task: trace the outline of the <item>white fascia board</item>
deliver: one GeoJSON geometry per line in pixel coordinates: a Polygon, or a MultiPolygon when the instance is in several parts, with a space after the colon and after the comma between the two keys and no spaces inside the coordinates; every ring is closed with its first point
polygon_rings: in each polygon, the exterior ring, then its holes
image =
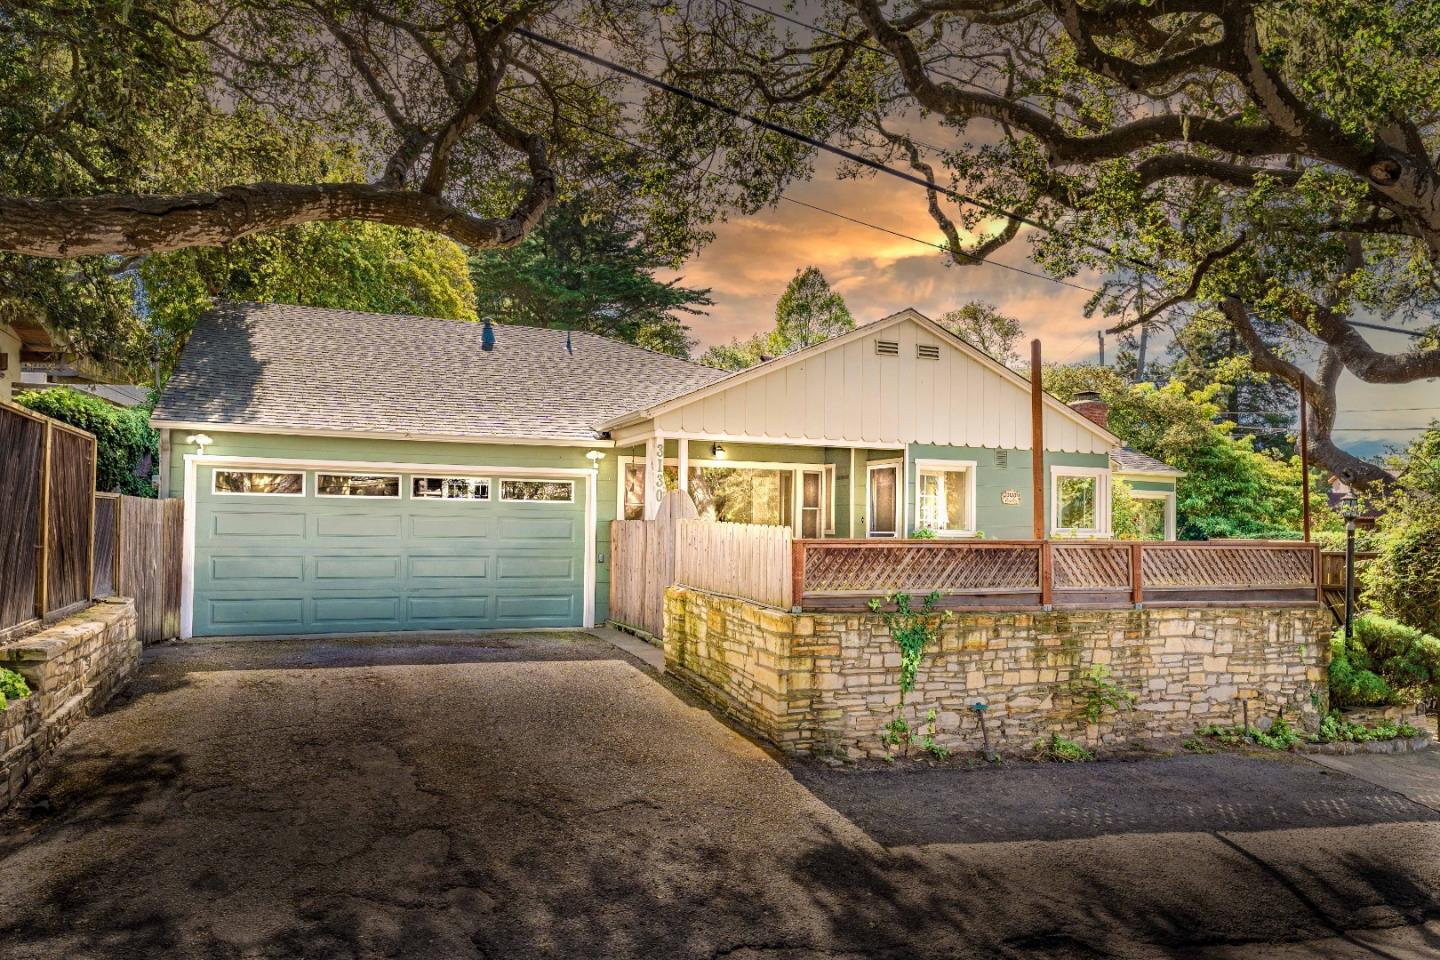
{"type": "Polygon", "coordinates": [[[598,437],[592,439],[578,438],[552,438],[489,436],[326,430],[223,423],[164,420],[152,418],[150,422],[155,429],[190,430],[201,432],[231,432],[261,435],[296,436],[332,439],[390,440],[467,444],[584,447],[614,447],[611,440],[598,437]]]}

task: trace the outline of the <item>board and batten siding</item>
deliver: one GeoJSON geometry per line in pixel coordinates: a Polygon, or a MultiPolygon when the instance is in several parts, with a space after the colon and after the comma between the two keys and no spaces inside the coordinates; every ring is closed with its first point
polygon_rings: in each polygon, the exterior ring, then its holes
{"type": "MultiPolygon", "coordinates": [[[[205,455],[310,460],[327,460],[382,463],[426,463],[524,468],[589,468],[588,446],[565,446],[473,444],[421,441],[299,436],[212,430],[208,434],[213,442],[206,447],[205,455]]],[[[617,499],[616,459],[608,449],[597,476],[595,621],[602,624],[608,617],[610,566],[610,523],[615,517],[617,499]]],[[[170,491],[177,496],[184,490],[184,456],[198,452],[186,439],[194,430],[171,430],[170,491]]]]}
{"type": "MultiPolygon", "coordinates": [[[[901,447],[914,443],[995,449],[1030,449],[1030,399],[1027,385],[1016,382],[909,319],[792,362],[749,380],[660,413],[644,431],[781,443],[809,442],[856,446],[901,447]],[[898,355],[880,355],[875,344],[882,340],[898,342],[898,355]],[[918,358],[918,345],[939,347],[939,359],[918,358]]],[[[1110,442],[1056,405],[1047,403],[1044,426],[1047,450],[1092,454],[1107,453],[1110,442]]]]}

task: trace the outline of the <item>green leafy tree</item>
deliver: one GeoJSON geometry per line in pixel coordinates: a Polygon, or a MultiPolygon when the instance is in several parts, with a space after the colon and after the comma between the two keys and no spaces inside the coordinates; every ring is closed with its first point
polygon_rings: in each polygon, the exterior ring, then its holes
{"type": "Polygon", "coordinates": [[[819,269],[808,265],[792,278],[776,304],[774,329],[770,337],[770,345],[778,354],[805,348],[854,329],[855,323],[842,296],[833,290],[819,269]]]}
{"type": "Polygon", "coordinates": [[[452,241],[429,232],[351,221],[339,221],[304,225],[245,238],[223,247],[195,248],[143,258],[134,281],[147,302],[146,324],[161,337],[163,374],[173,365],[200,312],[217,299],[285,303],[373,312],[432,316],[462,320],[476,320],[475,298],[463,250],[452,241]]]}
{"type": "Polygon", "coordinates": [[[733,340],[729,343],[712,346],[703,353],[700,359],[702,364],[726,370],[741,370],[758,364],[770,355],[770,338],[768,334],[756,334],[744,340],[733,340]]]}
{"type": "Polygon", "coordinates": [[[673,264],[673,259],[657,248],[641,230],[613,208],[596,207],[582,199],[558,204],[535,231],[515,248],[473,253],[470,264],[479,312],[505,322],[588,331],[686,358],[694,344],[684,318],[704,315],[703,307],[712,304],[709,291],[658,280],[654,271],[673,264]]]}
{"type": "Polygon", "coordinates": [[[1011,367],[1019,366],[1022,358],[1016,347],[1024,333],[1019,320],[1002,312],[993,304],[977,299],[944,314],[939,320],[940,324],[992,357],[1011,367]]]}
{"type": "Polygon", "coordinates": [[[23,406],[89,432],[97,438],[97,489],[136,496],[154,497],[156,489],[150,478],[158,468],[159,433],[149,426],[148,419],[152,406],[148,404],[129,409],[117,407],[95,396],[69,388],[60,387],[22,393],[16,400],[23,406]]]}
{"type": "Polygon", "coordinates": [[[1088,0],[1041,2],[886,3],[882,0],[818,0],[803,15],[818,31],[799,37],[789,22],[730,4],[679,5],[668,22],[667,52],[718,95],[759,103],[801,104],[830,120],[829,138],[884,164],[904,165],[931,187],[922,202],[944,237],[945,255],[959,268],[982,262],[1022,238],[1031,259],[1058,279],[1089,273],[1107,278],[1090,306],[1116,335],[1172,323],[1193,305],[1217,310],[1235,331],[1255,370],[1305,387],[1312,407],[1312,459],[1364,486],[1385,482],[1383,470],[1340,449],[1331,439],[1343,371],[1371,384],[1417,383],[1440,375],[1440,341],[1434,335],[1440,296],[1440,194],[1435,157],[1440,153],[1440,4],[1391,0],[1241,0],[1162,3],[1088,0]],[[1426,336],[1392,350],[1377,348],[1360,324],[1377,319],[1426,336]],[[1285,349],[1298,341],[1318,346],[1314,367],[1286,358],[1285,349]],[[723,36],[723,44],[686,43],[693,36],[723,36]]]}
{"type": "Polygon", "coordinates": [[[1402,455],[1392,458],[1391,467],[1398,473],[1393,483],[1378,500],[1381,510],[1375,535],[1378,557],[1363,568],[1368,598],[1388,616],[1433,635],[1440,636],[1440,422],[1415,439],[1402,455]]]}
{"type": "MultiPolygon", "coordinates": [[[[1176,484],[1177,532],[1181,539],[1298,537],[1301,524],[1301,482],[1298,458],[1278,459],[1255,450],[1247,438],[1232,436],[1234,423],[1224,418],[1217,399],[1223,387],[1216,383],[1194,392],[1177,380],[1160,388],[1150,383],[1132,384],[1112,368],[1084,365],[1046,368],[1044,375],[1046,389],[1067,403],[1079,391],[1096,391],[1110,407],[1109,426],[1127,445],[1187,472],[1176,484]]],[[[1328,518],[1324,500],[1311,483],[1311,511],[1322,520],[1328,518]]]]}
{"type": "Polygon", "coordinates": [[[711,347],[702,355],[700,362],[720,369],[737,370],[753,366],[768,358],[807,347],[854,329],[855,323],[841,295],[832,290],[819,270],[811,265],[796,273],[777,302],[774,327],[770,331],[757,333],[746,339],[711,347]]]}

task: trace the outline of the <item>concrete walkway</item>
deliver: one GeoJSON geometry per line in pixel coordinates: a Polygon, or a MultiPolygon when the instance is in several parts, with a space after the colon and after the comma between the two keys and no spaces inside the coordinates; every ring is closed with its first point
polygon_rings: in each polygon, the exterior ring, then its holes
{"type": "Polygon", "coordinates": [[[664,650],[634,635],[609,626],[600,626],[591,629],[587,632],[611,644],[660,673],[664,673],[665,667],[664,650]]]}
{"type": "Polygon", "coordinates": [[[911,958],[1406,957],[1440,947],[1440,814],[1387,791],[1299,760],[1198,757],[1137,763],[857,772],[784,765],[697,705],[682,688],[600,638],[579,632],[517,636],[407,637],[178,645],[152,648],[127,698],[78,729],[0,827],[0,954],[8,960],[128,958],[655,958],[762,960],[911,958]]]}
{"type": "Polygon", "coordinates": [[[1427,750],[1392,754],[1308,755],[1309,759],[1330,769],[1339,771],[1396,793],[1440,812],[1440,747],[1433,746],[1427,750]]]}

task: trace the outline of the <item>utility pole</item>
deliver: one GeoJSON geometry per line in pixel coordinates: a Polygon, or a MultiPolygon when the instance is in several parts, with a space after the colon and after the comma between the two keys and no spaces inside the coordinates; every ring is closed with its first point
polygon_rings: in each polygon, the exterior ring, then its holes
{"type": "Polygon", "coordinates": [[[1105,348],[1104,331],[1100,329],[1097,333],[1097,338],[1099,346],[1099,365],[1103,367],[1105,364],[1105,348]]]}
{"type": "MultiPolygon", "coordinates": [[[[1148,340],[1148,323],[1141,323],[1137,352],[1137,361],[1135,377],[1135,382],[1143,382],[1144,378],[1148,340]]],[[[1137,269],[1137,292],[1136,296],[1137,316],[1143,315],[1144,309],[1143,275],[1137,269]]]]}

